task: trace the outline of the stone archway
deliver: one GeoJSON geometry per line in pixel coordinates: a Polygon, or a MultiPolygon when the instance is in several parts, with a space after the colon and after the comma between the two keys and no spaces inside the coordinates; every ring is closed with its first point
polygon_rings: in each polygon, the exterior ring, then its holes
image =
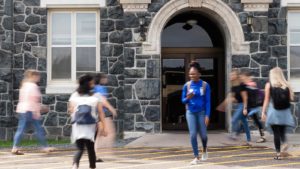
{"type": "Polygon", "coordinates": [[[217,20],[222,26],[225,29],[226,33],[224,33],[227,42],[227,53],[230,55],[234,55],[249,54],[250,44],[244,40],[244,36],[242,28],[238,18],[234,12],[230,8],[227,4],[220,0],[172,0],[163,6],[157,14],[156,14],[151,23],[148,30],[147,41],[143,43],[143,54],[161,54],[161,33],[165,25],[173,16],[186,9],[200,9],[205,10],[205,12],[213,18],[217,20]]]}

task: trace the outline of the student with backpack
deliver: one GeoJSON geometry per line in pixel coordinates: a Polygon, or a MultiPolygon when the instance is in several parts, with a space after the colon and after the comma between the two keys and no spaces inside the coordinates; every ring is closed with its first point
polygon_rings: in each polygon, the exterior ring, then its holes
{"type": "Polygon", "coordinates": [[[274,136],[274,143],[276,151],[276,156],[273,158],[276,160],[280,160],[286,152],[288,148],[286,137],[286,132],[293,129],[295,125],[294,120],[291,113],[290,104],[294,97],[294,93],[293,93],[291,88],[285,78],[282,69],[278,67],[276,67],[270,70],[269,78],[269,82],[265,86],[265,97],[262,110],[262,120],[266,120],[266,127],[272,129],[274,136]]]}
{"type": "Polygon", "coordinates": [[[203,149],[201,160],[207,160],[208,156],[207,147],[207,127],[209,123],[210,113],[211,108],[210,91],[210,87],[208,83],[200,79],[201,74],[201,70],[200,65],[196,62],[191,62],[189,72],[190,81],[185,84],[183,88],[182,97],[182,103],[186,105],[186,117],[188,125],[192,147],[194,154],[195,159],[190,163],[193,165],[199,164],[200,160],[198,148],[197,135],[199,133],[202,141],[203,149]]]}
{"type": "Polygon", "coordinates": [[[247,98],[248,104],[247,103],[248,110],[246,115],[245,113],[245,117],[247,115],[252,118],[255,124],[258,128],[259,129],[260,137],[256,142],[258,143],[262,143],[266,141],[266,140],[264,136],[264,131],[263,126],[259,119],[260,106],[262,106],[263,99],[260,97],[262,97],[260,92],[261,92],[257,87],[257,86],[256,82],[254,82],[249,71],[242,71],[240,74],[240,78],[241,82],[245,85],[247,94],[247,98]]]}
{"type": "Polygon", "coordinates": [[[78,169],[80,160],[83,153],[85,147],[87,148],[89,161],[89,167],[92,169],[96,168],[96,156],[94,148],[94,141],[97,121],[97,117],[99,117],[102,122],[102,134],[106,135],[105,121],[105,117],[99,94],[94,94],[93,91],[94,83],[93,76],[89,75],[84,75],[79,78],[79,86],[76,92],[72,94],[69,100],[69,111],[71,112],[72,122],[72,132],[71,139],[72,143],[75,143],[78,150],[74,157],[73,165],[73,169],[78,169]],[[97,116],[96,108],[98,110],[99,116],[97,116]]]}

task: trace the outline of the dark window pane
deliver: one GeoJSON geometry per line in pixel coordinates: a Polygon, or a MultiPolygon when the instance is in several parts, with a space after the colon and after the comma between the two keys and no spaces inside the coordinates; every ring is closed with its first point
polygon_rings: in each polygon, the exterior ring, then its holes
{"type": "Polygon", "coordinates": [[[77,47],[76,56],[77,71],[96,71],[96,48],[94,47],[77,47]]]}
{"type": "Polygon", "coordinates": [[[67,47],[54,47],[56,48],[52,48],[52,79],[71,79],[71,48],[67,47]]]}
{"type": "Polygon", "coordinates": [[[290,47],[290,67],[293,68],[300,68],[300,46],[294,46],[290,47]]]}

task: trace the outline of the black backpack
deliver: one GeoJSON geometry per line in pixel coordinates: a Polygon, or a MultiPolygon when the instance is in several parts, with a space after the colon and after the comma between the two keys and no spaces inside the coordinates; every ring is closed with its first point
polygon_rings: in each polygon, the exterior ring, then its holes
{"type": "Polygon", "coordinates": [[[258,107],[263,105],[264,97],[264,91],[256,87],[248,86],[246,86],[248,97],[248,108],[253,108],[258,107]]]}
{"type": "Polygon", "coordinates": [[[271,90],[270,90],[272,101],[273,99],[274,108],[278,110],[281,110],[289,108],[291,104],[290,103],[290,91],[288,87],[285,88],[285,89],[278,87],[271,87],[271,90]]]}

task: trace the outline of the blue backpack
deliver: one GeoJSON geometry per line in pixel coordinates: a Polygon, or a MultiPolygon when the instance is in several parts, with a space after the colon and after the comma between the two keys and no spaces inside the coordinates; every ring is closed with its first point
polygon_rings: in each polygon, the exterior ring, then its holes
{"type": "Polygon", "coordinates": [[[76,123],[81,125],[85,125],[94,124],[97,122],[95,118],[92,115],[92,107],[89,105],[83,104],[78,106],[74,116],[74,118],[72,122],[72,123],[76,123]]]}

